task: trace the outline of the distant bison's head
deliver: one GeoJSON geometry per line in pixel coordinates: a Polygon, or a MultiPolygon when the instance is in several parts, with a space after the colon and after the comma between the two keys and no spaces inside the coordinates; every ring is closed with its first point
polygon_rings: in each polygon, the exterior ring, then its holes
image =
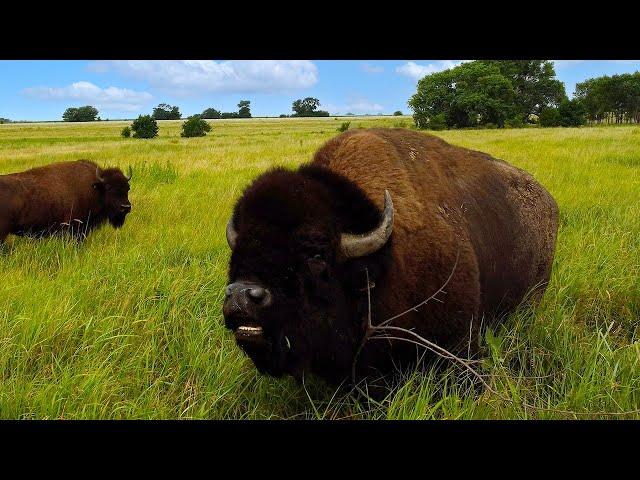
{"type": "Polygon", "coordinates": [[[93,188],[97,191],[100,196],[107,217],[109,221],[115,228],[119,228],[124,224],[126,216],[131,210],[131,204],[128,198],[129,186],[129,182],[131,179],[131,169],[129,169],[129,175],[125,176],[120,169],[114,168],[102,170],[98,167],[96,170],[96,180],[93,184],[93,188]]]}
{"type": "Polygon", "coordinates": [[[366,268],[372,280],[383,273],[390,253],[389,246],[393,223],[393,208],[390,195],[384,191],[385,207],[382,213],[356,185],[345,178],[320,167],[306,166],[295,172],[278,169],[266,173],[253,182],[243,193],[227,226],[227,240],[232,252],[223,310],[226,326],[234,332],[238,343],[261,372],[277,376],[287,373],[299,378],[304,371],[315,371],[326,378],[336,375],[349,367],[363,331],[362,318],[356,314],[357,308],[366,297],[366,268]]]}

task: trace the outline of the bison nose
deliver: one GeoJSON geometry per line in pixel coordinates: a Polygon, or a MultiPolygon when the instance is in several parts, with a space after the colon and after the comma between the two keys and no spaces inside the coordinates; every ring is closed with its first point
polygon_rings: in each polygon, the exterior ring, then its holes
{"type": "Polygon", "coordinates": [[[122,204],[121,207],[122,212],[125,213],[129,213],[131,210],[131,204],[122,204]]]}
{"type": "Polygon", "coordinates": [[[272,297],[270,291],[266,288],[254,283],[246,282],[235,282],[226,286],[225,293],[225,298],[223,308],[223,314],[229,327],[233,323],[238,323],[234,320],[242,319],[249,320],[255,320],[258,316],[260,310],[269,306],[272,302],[272,297]]]}
{"type": "Polygon", "coordinates": [[[243,302],[249,301],[253,304],[264,307],[270,305],[271,301],[271,295],[269,290],[257,284],[246,282],[235,282],[228,285],[225,290],[225,297],[228,299],[232,299],[239,300],[243,302]]]}

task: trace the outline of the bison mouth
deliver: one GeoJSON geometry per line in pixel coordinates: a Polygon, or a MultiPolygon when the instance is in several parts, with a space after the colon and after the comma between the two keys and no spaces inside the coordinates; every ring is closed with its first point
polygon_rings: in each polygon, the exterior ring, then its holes
{"type": "Polygon", "coordinates": [[[260,373],[267,374],[278,378],[284,374],[286,369],[285,364],[291,345],[290,341],[284,336],[275,332],[266,332],[263,327],[252,324],[244,324],[232,329],[238,346],[244,351],[253,362],[260,373]]]}

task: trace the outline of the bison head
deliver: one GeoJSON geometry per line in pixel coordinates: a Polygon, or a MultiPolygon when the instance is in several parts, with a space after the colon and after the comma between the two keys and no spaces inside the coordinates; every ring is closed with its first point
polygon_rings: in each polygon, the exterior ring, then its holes
{"type": "Polygon", "coordinates": [[[98,167],[96,169],[96,180],[93,184],[93,187],[100,195],[105,214],[109,221],[115,228],[119,228],[124,224],[126,216],[131,210],[131,204],[128,198],[128,193],[130,189],[129,184],[132,175],[131,168],[129,170],[129,175],[125,176],[120,169],[114,168],[102,170],[98,167]]]}
{"type": "Polygon", "coordinates": [[[226,229],[227,240],[232,252],[223,310],[226,327],[234,331],[237,342],[253,361],[260,372],[276,376],[290,374],[299,379],[304,371],[312,371],[327,379],[339,380],[350,368],[353,357],[364,332],[362,306],[366,304],[366,270],[371,280],[383,274],[390,255],[389,241],[393,224],[393,207],[389,192],[379,191],[385,198],[384,212],[380,211],[355,184],[331,171],[317,166],[305,166],[294,172],[278,169],[265,173],[249,186],[237,203],[226,229]]]}

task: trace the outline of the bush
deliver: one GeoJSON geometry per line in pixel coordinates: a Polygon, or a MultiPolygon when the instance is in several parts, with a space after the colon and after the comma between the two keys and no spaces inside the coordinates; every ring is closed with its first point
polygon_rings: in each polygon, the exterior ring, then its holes
{"type": "Polygon", "coordinates": [[[131,128],[133,132],[133,138],[153,138],[158,136],[158,130],[159,130],[157,122],[151,115],[141,115],[132,123],[131,128]]]}
{"type": "Polygon", "coordinates": [[[392,114],[395,116],[401,116],[404,114],[400,111],[396,111],[392,114]]]}
{"type": "Polygon", "coordinates": [[[522,115],[517,115],[507,120],[506,119],[504,124],[505,128],[523,128],[525,125],[522,115]]]}
{"type": "MultiPolygon", "coordinates": [[[[446,118],[444,113],[440,113],[431,117],[425,127],[432,130],[442,130],[447,128],[446,118]]],[[[417,126],[421,127],[421,126],[416,123],[417,126]]]]}
{"type": "Polygon", "coordinates": [[[556,127],[561,125],[562,119],[559,110],[556,108],[552,108],[548,107],[543,109],[540,114],[539,118],[539,122],[540,126],[545,127],[556,127]]]}
{"type": "Polygon", "coordinates": [[[558,110],[561,120],[561,126],[568,127],[575,127],[583,125],[586,123],[586,117],[585,110],[581,104],[578,101],[565,99],[559,104],[558,110]]]}
{"type": "Polygon", "coordinates": [[[205,136],[207,132],[211,131],[211,127],[209,123],[202,119],[201,119],[199,115],[195,115],[190,117],[183,123],[182,128],[181,137],[200,137],[205,136]]]}
{"type": "Polygon", "coordinates": [[[122,130],[121,132],[121,136],[125,138],[129,138],[131,135],[131,129],[129,126],[125,126],[122,130]]]}
{"type": "Polygon", "coordinates": [[[281,114],[280,113],[279,118],[288,118],[288,115],[286,114],[281,114]]]}
{"type": "Polygon", "coordinates": [[[344,132],[348,130],[351,122],[343,122],[340,127],[338,127],[337,131],[340,132],[344,132]]]}

